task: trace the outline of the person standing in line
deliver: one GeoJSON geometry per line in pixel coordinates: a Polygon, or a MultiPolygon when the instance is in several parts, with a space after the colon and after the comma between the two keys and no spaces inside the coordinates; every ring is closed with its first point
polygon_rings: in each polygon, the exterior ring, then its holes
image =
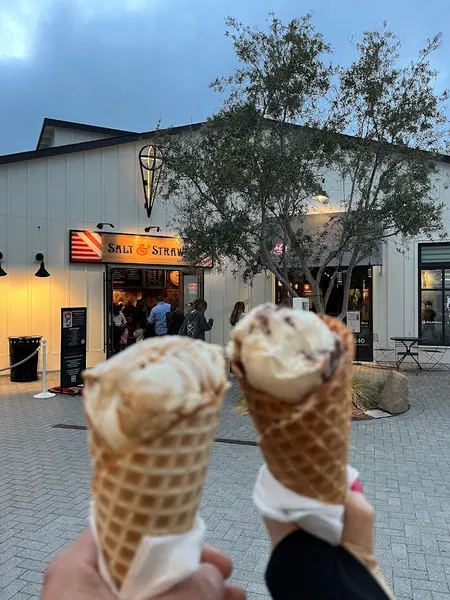
{"type": "Polygon", "coordinates": [[[203,299],[199,299],[195,301],[193,312],[188,312],[186,316],[179,332],[179,336],[185,336],[205,341],[205,332],[211,330],[213,326],[214,320],[211,318],[207,321],[204,314],[207,308],[207,302],[203,299]]]}
{"type": "Polygon", "coordinates": [[[151,311],[150,316],[148,320],[149,325],[154,326],[155,330],[156,336],[166,335],[168,331],[167,326],[167,321],[166,316],[170,309],[170,305],[164,301],[164,299],[159,295],[156,299],[156,304],[151,311]]]}
{"type": "Polygon", "coordinates": [[[121,338],[124,328],[127,323],[126,319],[120,309],[118,305],[114,304],[113,307],[113,334],[114,352],[117,353],[120,351],[120,342],[121,338]]]}
{"type": "MultiPolygon", "coordinates": [[[[233,310],[230,317],[229,322],[231,326],[232,330],[237,324],[245,315],[245,304],[240,301],[235,303],[233,310]]],[[[233,377],[232,368],[230,363],[229,371],[231,377],[233,377]]]]}
{"type": "Polygon", "coordinates": [[[244,317],[245,317],[245,305],[243,302],[239,301],[240,302],[236,302],[230,317],[229,321],[232,328],[244,317]]]}
{"type": "Polygon", "coordinates": [[[128,346],[129,329],[129,325],[128,320],[126,320],[126,324],[122,331],[122,332],[119,345],[119,350],[121,351],[125,350],[128,346]]]}
{"type": "Polygon", "coordinates": [[[189,313],[191,313],[194,309],[194,303],[191,302],[186,305],[187,311],[189,313]]]}
{"type": "Polygon", "coordinates": [[[171,304],[171,310],[166,316],[167,321],[168,335],[178,335],[184,320],[184,315],[179,309],[179,304],[178,299],[171,304]]]}
{"type": "Polygon", "coordinates": [[[144,330],[141,322],[138,322],[135,330],[133,334],[134,337],[136,342],[138,342],[144,339],[144,330]]]}

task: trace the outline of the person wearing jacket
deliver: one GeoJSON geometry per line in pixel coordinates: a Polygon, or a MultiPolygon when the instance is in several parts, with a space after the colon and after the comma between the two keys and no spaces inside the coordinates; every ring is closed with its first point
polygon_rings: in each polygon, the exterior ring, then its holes
{"type": "Polygon", "coordinates": [[[185,336],[205,341],[205,332],[210,331],[214,322],[212,318],[207,321],[204,314],[207,308],[207,302],[202,299],[198,299],[194,304],[194,309],[187,314],[181,327],[179,333],[180,336],[185,336]]]}
{"type": "Polygon", "coordinates": [[[168,335],[178,335],[184,320],[184,316],[179,307],[179,303],[176,299],[171,305],[170,311],[166,315],[167,327],[167,331],[168,335]]]}

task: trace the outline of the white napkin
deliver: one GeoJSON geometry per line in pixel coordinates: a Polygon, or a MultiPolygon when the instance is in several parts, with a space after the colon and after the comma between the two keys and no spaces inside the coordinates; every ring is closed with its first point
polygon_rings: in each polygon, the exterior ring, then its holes
{"type": "Polygon", "coordinates": [[[104,580],[109,586],[117,598],[121,600],[144,600],[162,594],[189,577],[197,571],[200,565],[200,560],[206,527],[203,521],[198,515],[193,529],[189,533],[156,537],[147,537],[143,538],[120,591],[116,587],[108,570],[98,543],[98,537],[93,516],[94,512],[91,508],[91,527],[99,549],[99,570],[104,580]]]}
{"type": "MultiPolygon", "coordinates": [[[[305,531],[333,545],[338,545],[342,539],[344,509],[344,505],[333,505],[300,495],[287,488],[276,480],[264,463],[259,472],[253,495],[253,500],[261,515],[279,522],[288,523],[296,523],[305,531]]],[[[350,489],[358,477],[358,472],[348,465],[348,485],[350,489]]]]}

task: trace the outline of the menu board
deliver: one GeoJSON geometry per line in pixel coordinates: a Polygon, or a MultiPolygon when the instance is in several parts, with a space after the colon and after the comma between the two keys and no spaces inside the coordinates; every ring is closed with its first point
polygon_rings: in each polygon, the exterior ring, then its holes
{"type": "Polygon", "coordinates": [[[127,269],[125,277],[125,287],[142,287],[142,269],[127,269]]]}
{"type": "Polygon", "coordinates": [[[114,284],[124,285],[125,281],[125,270],[123,269],[113,269],[112,272],[112,280],[114,284]]]}
{"type": "Polygon", "coordinates": [[[157,269],[152,269],[144,271],[144,287],[148,289],[165,289],[165,270],[157,269]]]}
{"type": "Polygon", "coordinates": [[[114,269],[112,272],[113,285],[124,288],[142,288],[142,269],[114,269]]]}
{"type": "Polygon", "coordinates": [[[79,386],[83,384],[81,374],[86,368],[86,355],[87,315],[87,307],[79,307],[77,308],[65,308],[61,309],[61,353],[60,376],[60,383],[61,389],[68,387],[79,386]]]}

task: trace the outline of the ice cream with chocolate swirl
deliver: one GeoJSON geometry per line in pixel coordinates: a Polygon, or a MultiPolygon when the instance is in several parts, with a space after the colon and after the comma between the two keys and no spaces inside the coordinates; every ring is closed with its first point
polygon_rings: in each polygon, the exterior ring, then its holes
{"type": "Polygon", "coordinates": [[[287,308],[278,310],[274,305],[266,304],[253,309],[235,328],[228,351],[235,371],[245,377],[248,384],[257,390],[265,392],[285,402],[296,402],[315,391],[329,379],[343,360],[343,345],[341,340],[328,326],[325,322],[314,313],[287,308]]]}

